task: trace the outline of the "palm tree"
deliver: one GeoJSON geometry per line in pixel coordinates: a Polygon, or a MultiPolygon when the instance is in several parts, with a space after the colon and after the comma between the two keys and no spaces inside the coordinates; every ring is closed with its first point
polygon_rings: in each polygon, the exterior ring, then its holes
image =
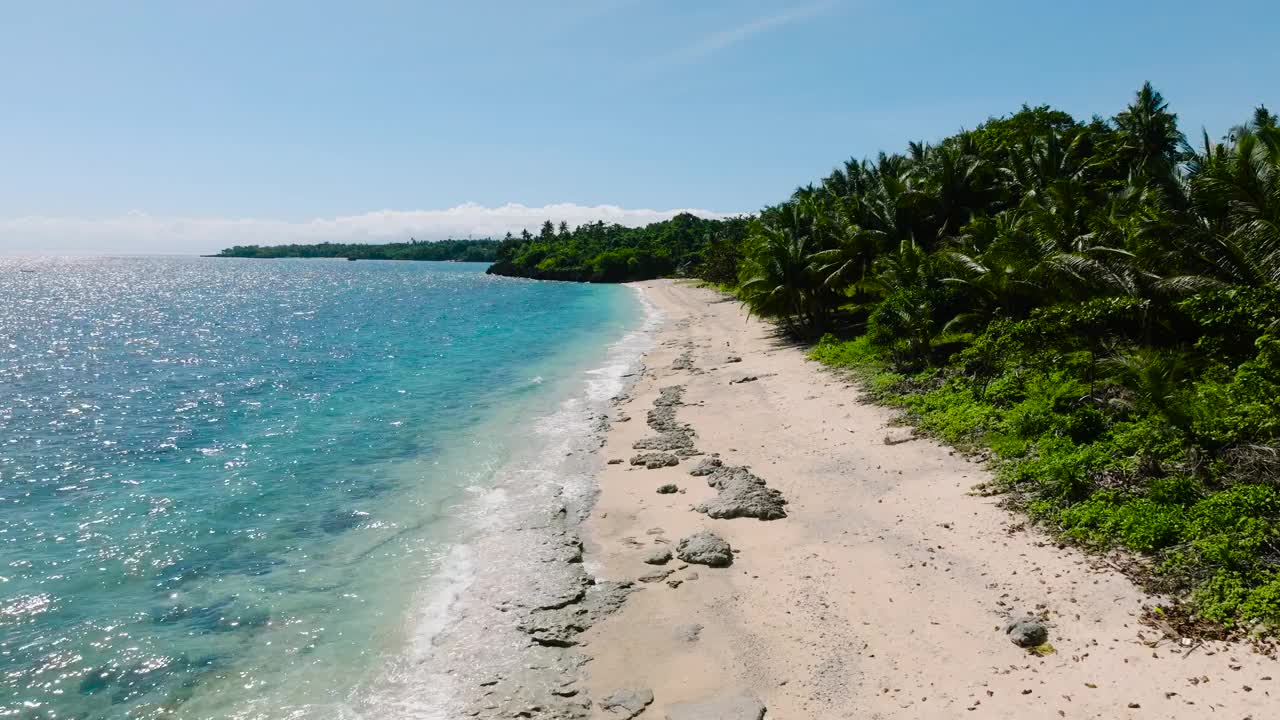
{"type": "Polygon", "coordinates": [[[1178,163],[1184,159],[1182,152],[1187,140],[1177,127],[1177,115],[1169,112],[1167,103],[1148,81],[1138,92],[1132,104],[1114,118],[1119,140],[1118,153],[1135,182],[1148,181],[1159,185],[1166,183],[1173,177],[1178,163]]]}
{"type": "Polygon", "coordinates": [[[1228,149],[1209,147],[1196,157],[1190,185],[1195,204],[1200,213],[1199,221],[1185,234],[1184,246],[1192,260],[1192,267],[1202,278],[1223,283],[1257,286],[1280,284],[1280,131],[1265,108],[1260,108],[1251,127],[1236,128],[1234,145],[1228,149]]]}
{"type": "Polygon", "coordinates": [[[1113,380],[1129,391],[1129,396],[1111,401],[1119,406],[1153,411],[1175,429],[1188,436],[1192,433],[1192,418],[1181,395],[1195,367],[1186,353],[1176,350],[1161,350],[1134,348],[1117,354],[1102,361],[1101,365],[1113,380]]]}
{"type": "Polygon", "coordinates": [[[856,219],[857,204],[851,200],[834,200],[830,206],[828,219],[833,246],[815,252],[812,256],[816,271],[822,279],[824,285],[837,292],[843,289],[864,290],[867,282],[872,276],[872,268],[885,247],[886,235],[883,231],[865,228],[859,225],[856,219]]]}
{"type": "Polygon", "coordinates": [[[936,146],[926,146],[920,152],[920,159],[913,169],[913,180],[926,196],[934,230],[933,235],[939,239],[955,234],[972,219],[975,209],[985,206],[990,190],[986,165],[977,155],[971,139],[962,135],[959,140],[936,146]]]}
{"type": "Polygon", "coordinates": [[[797,203],[790,202],[764,212],[761,218],[752,223],[747,240],[749,247],[740,285],[739,296],[753,314],[782,319],[785,323],[798,323],[808,329],[821,329],[829,308],[827,300],[831,293],[823,285],[813,263],[813,238],[797,203]]]}
{"type": "Polygon", "coordinates": [[[1078,131],[1055,132],[1023,139],[1010,155],[1008,166],[999,170],[1003,186],[1022,201],[1033,201],[1056,182],[1083,182],[1089,168],[1088,139],[1085,133],[1078,131]]]}

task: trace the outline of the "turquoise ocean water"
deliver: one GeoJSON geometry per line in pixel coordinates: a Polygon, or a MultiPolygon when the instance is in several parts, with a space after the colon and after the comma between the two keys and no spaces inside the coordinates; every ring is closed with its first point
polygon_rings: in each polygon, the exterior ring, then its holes
{"type": "Polygon", "coordinates": [[[643,322],[643,308],[629,288],[497,279],[470,264],[216,259],[0,259],[0,718],[354,717],[397,658],[421,657],[432,627],[447,627],[449,607],[465,584],[467,567],[446,567],[449,554],[481,529],[475,523],[505,496],[494,484],[538,475],[503,473],[516,462],[527,470],[540,456],[555,423],[578,424],[617,387],[629,359],[626,341],[643,322]]]}

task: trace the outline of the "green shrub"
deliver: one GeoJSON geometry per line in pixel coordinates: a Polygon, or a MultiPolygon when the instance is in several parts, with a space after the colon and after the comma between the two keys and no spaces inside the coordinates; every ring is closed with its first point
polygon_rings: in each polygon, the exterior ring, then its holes
{"type": "Polygon", "coordinates": [[[1077,407],[1078,399],[1087,392],[1083,384],[1068,375],[1066,371],[1058,370],[1047,374],[1031,373],[1025,375],[1021,384],[1022,398],[1009,409],[1002,420],[1003,426],[1018,437],[1029,439],[1051,432],[1081,440],[1092,440],[1101,431],[1101,416],[1094,411],[1097,420],[1087,417],[1089,410],[1077,407]],[[1076,411],[1083,413],[1080,418],[1072,418],[1076,411]]]}
{"type": "Polygon", "coordinates": [[[1183,509],[1179,506],[1160,503],[1147,498],[1137,497],[1125,498],[1111,491],[1098,492],[1085,501],[1069,507],[1060,514],[1060,521],[1069,536],[1085,542],[1106,545],[1117,542],[1132,550],[1150,552],[1171,546],[1180,538],[1185,522],[1183,509]]]}
{"type": "Polygon", "coordinates": [[[1229,627],[1240,625],[1250,626],[1256,623],[1264,623],[1273,627],[1280,626],[1280,573],[1274,571],[1256,578],[1225,570],[1219,572],[1198,587],[1192,594],[1194,604],[1201,616],[1229,627]]]}
{"type": "Polygon", "coordinates": [[[883,365],[879,350],[872,345],[869,336],[864,335],[852,340],[841,340],[828,333],[809,352],[810,358],[830,366],[854,369],[871,368],[878,368],[883,365]]]}
{"type": "Polygon", "coordinates": [[[1163,504],[1190,505],[1196,502],[1203,494],[1203,488],[1197,480],[1189,476],[1178,475],[1153,479],[1147,487],[1147,495],[1152,501],[1163,504]]]}
{"type": "Polygon", "coordinates": [[[1201,559],[1213,565],[1234,570],[1247,570],[1256,568],[1262,551],[1280,538],[1280,523],[1276,523],[1280,510],[1280,498],[1272,487],[1257,485],[1240,485],[1221,492],[1213,494],[1196,503],[1189,511],[1186,540],[1190,541],[1201,559]]]}
{"type": "Polygon", "coordinates": [[[972,390],[960,382],[952,381],[937,389],[922,394],[909,396],[903,399],[903,405],[910,411],[920,427],[951,443],[967,446],[975,444],[996,424],[1000,415],[998,410],[988,403],[975,399],[972,390]]]}
{"type": "Polygon", "coordinates": [[[1090,479],[1094,473],[1114,466],[1116,461],[1110,446],[1100,443],[1080,445],[1065,437],[1045,436],[1026,458],[1008,467],[1004,473],[1006,479],[1047,499],[1062,503],[1069,503],[1085,500],[1095,489],[1090,479]]]}
{"type": "Polygon", "coordinates": [[[939,328],[935,318],[937,299],[934,293],[918,287],[903,287],[890,295],[869,315],[867,337],[872,346],[886,349],[894,363],[907,367],[915,367],[927,360],[932,348],[932,341],[939,328]]]}

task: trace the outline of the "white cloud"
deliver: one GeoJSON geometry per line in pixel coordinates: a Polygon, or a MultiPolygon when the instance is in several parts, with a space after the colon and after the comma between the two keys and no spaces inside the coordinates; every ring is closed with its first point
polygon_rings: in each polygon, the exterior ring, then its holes
{"type": "Polygon", "coordinates": [[[696,42],[655,59],[650,64],[653,69],[685,64],[709,55],[760,34],[790,24],[817,16],[831,9],[835,4],[835,0],[824,1],[789,10],[705,35],[696,42]]]}
{"type": "Polygon", "coordinates": [[[232,245],[337,242],[379,242],[475,237],[501,237],[507,232],[517,233],[526,228],[535,233],[544,220],[565,221],[571,226],[597,221],[633,226],[664,220],[685,211],[705,218],[722,218],[728,214],[695,209],[630,209],[609,205],[587,206],[565,203],[534,207],[514,203],[492,208],[470,203],[440,210],[382,210],[356,215],[298,221],[243,218],[196,217],[163,217],[137,212],[109,218],[27,217],[0,219],[0,254],[169,253],[194,254],[211,253],[232,245]]]}

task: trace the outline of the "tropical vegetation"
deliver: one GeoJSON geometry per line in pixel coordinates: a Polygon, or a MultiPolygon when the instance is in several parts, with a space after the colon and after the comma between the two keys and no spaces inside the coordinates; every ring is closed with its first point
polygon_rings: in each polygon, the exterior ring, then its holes
{"type": "Polygon", "coordinates": [[[669,276],[719,277],[729,282],[736,278],[738,259],[749,224],[747,218],[705,219],[683,212],[669,220],[638,227],[598,222],[583,224],[571,230],[564,221],[557,226],[548,219],[536,236],[524,230],[518,238],[508,234],[498,249],[496,261],[488,271],[493,274],[552,280],[599,282],[621,282],[669,276]]]}
{"type": "Polygon", "coordinates": [[[1147,83],[1118,115],[1081,122],[1049,107],[1029,107],[934,143],[910,143],[905,152],[847,163],[751,220],[741,249],[736,292],[752,313],[774,319],[795,335],[821,339],[811,353],[817,360],[859,370],[876,398],[902,407],[918,426],[950,442],[990,453],[999,468],[999,487],[1035,518],[1067,539],[1098,549],[1122,548],[1147,559],[1143,575],[1159,589],[1181,598],[1176,615],[1238,631],[1280,625],[1280,127],[1264,106],[1216,142],[1206,132],[1189,142],[1161,95],[1147,83]]]}

